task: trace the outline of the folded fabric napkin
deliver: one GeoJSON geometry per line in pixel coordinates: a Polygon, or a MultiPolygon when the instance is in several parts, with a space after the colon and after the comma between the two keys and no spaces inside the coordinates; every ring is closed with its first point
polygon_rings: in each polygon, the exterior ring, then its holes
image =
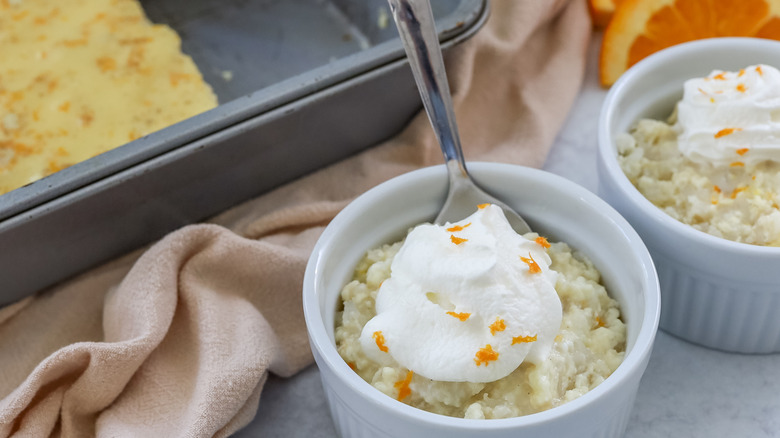
{"type": "MultiPolygon", "coordinates": [[[[396,138],[227,211],[207,224],[194,225],[175,231],[149,248],[129,254],[46,291],[0,309],[0,436],[227,436],[248,423],[255,415],[267,372],[289,377],[312,362],[301,306],[301,284],[307,256],[325,225],[349,200],[382,181],[413,169],[444,162],[425,115],[421,112],[396,138]]],[[[447,62],[454,103],[467,159],[540,166],[578,91],[583,74],[590,24],[584,1],[497,0],[491,3],[491,15],[483,30],[450,52],[447,62]]]]}

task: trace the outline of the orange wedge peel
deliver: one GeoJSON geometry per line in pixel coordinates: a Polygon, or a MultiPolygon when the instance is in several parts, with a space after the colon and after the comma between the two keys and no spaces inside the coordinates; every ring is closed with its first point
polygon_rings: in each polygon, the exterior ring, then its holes
{"type": "Polygon", "coordinates": [[[592,23],[595,28],[601,29],[606,27],[610,21],[615,11],[617,4],[622,0],[588,0],[588,5],[592,23]]]}
{"type": "Polygon", "coordinates": [[[677,44],[705,38],[735,36],[766,38],[780,40],[780,0],[622,0],[617,6],[603,36],[600,57],[600,83],[606,87],[612,85],[627,69],[642,59],[660,50],[677,44]]]}

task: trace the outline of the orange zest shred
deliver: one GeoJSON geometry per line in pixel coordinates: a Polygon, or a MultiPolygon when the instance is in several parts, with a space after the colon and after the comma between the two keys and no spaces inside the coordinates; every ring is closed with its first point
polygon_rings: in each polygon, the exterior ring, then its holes
{"type": "Polygon", "coordinates": [[[740,161],[736,161],[729,164],[730,167],[744,167],[744,163],[740,161]]]}
{"type": "Polygon", "coordinates": [[[715,103],[715,101],[714,97],[710,96],[707,92],[700,88],[697,90],[706,96],[708,96],[711,103],[715,103]]]}
{"type": "Polygon", "coordinates": [[[478,350],[475,356],[474,361],[478,367],[484,363],[486,367],[489,362],[497,360],[499,356],[499,353],[493,350],[491,345],[487,344],[485,347],[478,350]]]}
{"type": "Polygon", "coordinates": [[[413,375],[413,371],[409,370],[406,375],[406,377],[402,380],[395,382],[394,387],[398,389],[398,395],[397,400],[401,401],[411,394],[411,390],[409,386],[411,382],[413,375]]]}
{"type": "Polygon", "coordinates": [[[450,315],[460,320],[461,321],[465,321],[470,317],[471,313],[462,312],[458,313],[457,313],[453,311],[449,311],[445,313],[449,315],[450,315]]]}
{"type": "Polygon", "coordinates": [[[749,150],[749,148],[742,148],[737,150],[736,149],[736,153],[741,156],[746,154],[749,150]]]}
{"type": "Polygon", "coordinates": [[[535,240],[536,243],[545,248],[550,248],[550,244],[546,238],[541,236],[538,236],[535,240]]]}
{"type": "Polygon", "coordinates": [[[563,340],[563,336],[560,334],[559,334],[554,338],[554,342],[561,342],[563,340]]]}
{"type": "Polygon", "coordinates": [[[747,89],[745,85],[742,83],[741,83],[736,86],[736,90],[742,93],[745,93],[747,89]]]}
{"type": "Polygon", "coordinates": [[[722,72],[716,75],[712,76],[712,79],[721,80],[726,80],[725,76],[725,72],[722,72]]]}
{"type": "Polygon", "coordinates": [[[537,341],[537,335],[529,336],[524,336],[520,336],[514,337],[513,336],[511,345],[513,345],[521,343],[529,343],[537,341]]]}
{"type": "Polygon", "coordinates": [[[357,367],[356,369],[356,364],[353,362],[348,362],[347,365],[354,371],[356,371],[357,367]]]}
{"type": "Polygon", "coordinates": [[[743,187],[745,186],[741,187],[738,187],[733,190],[730,196],[731,199],[735,199],[738,194],[743,191],[747,189],[747,187],[743,187]]]}
{"type": "Polygon", "coordinates": [[[745,74],[745,70],[744,69],[740,69],[738,75],[736,76],[741,77],[745,74]]]}
{"type": "Polygon", "coordinates": [[[597,315],[595,318],[596,322],[598,327],[603,327],[605,326],[605,322],[597,315]]]}
{"type": "Polygon", "coordinates": [[[387,353],[389,351],[386,345],[385,344],[385,339],[381,331],[375,331],[372,336],[374,339],[380,351],[387,353]]]}
{"type": "Polygon", "coordinates": [[[482,203],[484,204],[480,204],[476,207],[478,207],[478,209],[483,209],[490,205],[489,203],[482,203]]]}
{"type": "Polygon", "coordinates": [[[454,244],[459,245],[462,243],[466,242],[468,239],[456,237],[455,235],[451,235],[450,239],[454,244]]]}
{"type": "Polygon", "coordinates": [[[759,75],[763,75],[763,70],[762,72],[761,66],[756,66],[755,70],[759,75]]]}
{"type": "Polygon", "coordinates": [[[491,335],[495,335],[496,332],[504,331],[506,329],[506,325],[504,320],[496,317],[496,321],[489,326],[491,334],[491,335]]]}
{"type": "Polygon", "coordinates": [[[720,138],[741,130],[740,128],[724,128],[716,133],[715,135],[714,133],[714,138],[720,138]]]}
{"type": "Polygon", "coordinates": [[[540,267],[529,252],[528,257],[528,258],[521,256],[520,257],[521,260],[529,266],[529,272],[533,274],[537,273],[541,273],[542,271],[540,267]]]}
{"type": "Polygon", "coordinates": [[[713,188],[714,193],[712,194],[711,199],[711,204],[713,205],[717,205],[719,201],[718,199],[718,195],[722,192],[721,188],[717,185],[714,185],[713,188]]]}
{"type": "Polygon", "coordinates": [[[456,232],[461,231],[471,225],[471,223],[468,223],[462,226],[458,225],[456,225],[446,229],[446,231],[451,232],[456,232]]]}

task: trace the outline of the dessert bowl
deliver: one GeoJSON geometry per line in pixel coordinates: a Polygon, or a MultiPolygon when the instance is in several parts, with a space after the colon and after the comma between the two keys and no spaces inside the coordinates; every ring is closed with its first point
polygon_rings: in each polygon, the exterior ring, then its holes
{"type": "Polygon", "coordinates": [[[468,437],[486,433],[493,437],[553,436],[558,437],[621,436],[625,429],[641,377],[647,365],[657,329],[660,310],[660,296],[657,278],[650,256],[639,236],[615,210],[592,193],[561,177],[539,170],[514,165],[491,163],[469,163],[470,170],[482,187],[520,212],[534,230],[556,241],[563,241],[588,256],[602,275],[602,280],[612,298],[619,302],[623,319],[627,327],[626,352],[623,362],[605,381],[579,398],[546,411],[516,418],[479,420],[449,417],[424,411],[399,402],[377,390],[352,370],[337,352],[334,334],[335,318],[342,288],[352,277],[355,266],[368,249],[400,240],[412,226],[433,220],[447,194],[447,171],[444,165],[421,169],[397,177],[375,187],[357,198],[333,219],[317,242],[307,265],[303,285],[303,306],[311,346],[336,428],[342,437],[468,437]]]}
{"type": "Polygon", "coordinates": [[[684,80],[707,76],[714,70],[736,71],[750,65],[775,63],[780,57],[780,42],[753,38],[712,38],[677,45],[651,55],[630,68],[611,88],[601,110],[598,129],[599,194],[625,217],[641,236],[650,251],[659,276],[662,297],[661,328],[676,336],[704,346],[731,352],[754,353],[780,352],[780,248],[752,245],[728,240],[705,233],[672,218],[645,198],[626,177],[617,159],[616,136],[626,131],[641,118],[666,120],[682,96],[684,80]]]}

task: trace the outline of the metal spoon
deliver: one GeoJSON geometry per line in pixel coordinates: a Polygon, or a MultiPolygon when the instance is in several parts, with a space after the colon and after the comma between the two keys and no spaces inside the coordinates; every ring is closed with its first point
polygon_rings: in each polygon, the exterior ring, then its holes
{"type": "Polygon", "coordinates": [[[444,205],[435,220],[436,225],[458,221],[472,214],[480,203],[492,203],[501,207],[514,230],[520,234],[532,231],[522,217],[504,203],[490,195],[476,185],[467,171],[454,114],[451,97],[429,0],[388,0],[395,21],[411,66],[416,83],[421,95],[424,106],[444,156],[449,175],[449,191],[444,205]]]}

